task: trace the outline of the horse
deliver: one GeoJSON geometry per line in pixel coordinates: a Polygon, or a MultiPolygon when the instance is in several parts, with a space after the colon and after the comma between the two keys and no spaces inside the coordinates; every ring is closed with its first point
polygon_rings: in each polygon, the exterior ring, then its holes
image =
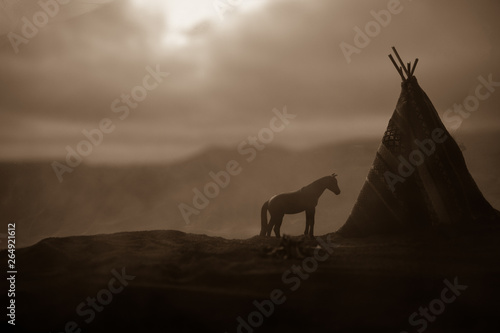
{"type": "Polygon", "coordinates": [[[338,186],[335,172],[334,174],[321,178],[304,187],[297,191],[293,192],[282,193],[274,196],[264,203],[261,209],[261,229],[260,236],[270,236],[273,229],[277,238],[280,238],[280,228],[285,214],[295,214],[306,211],[306,225],[304,234],[313,237],[315,209],[319,198],[327,188],[337,195],[341,192],[338,186]],[[267,222],[267,214],[268,210],[271,216],[269,224],[267,222]]]}

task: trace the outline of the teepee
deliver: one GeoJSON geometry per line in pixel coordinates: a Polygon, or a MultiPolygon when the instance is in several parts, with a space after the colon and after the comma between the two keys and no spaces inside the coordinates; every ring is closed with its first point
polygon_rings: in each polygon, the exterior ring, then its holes
{"type": "Polygon", "coordinates": [[[426,226],[451,225],[497,221],[500,213],[492,207],[483,196],[469,172],[459,146],[446,129],[431,101],[419,85],[414,75],[418,59],[413,63],[404,64],[395,48],[392,48],[401,67],[391,54],[389,57],[402,78],[402,90],[394,112],[389,122],[373,163],[363,187],[348,219],[338,232],[344,235],[361,235],[408,230],[426,226]]]}

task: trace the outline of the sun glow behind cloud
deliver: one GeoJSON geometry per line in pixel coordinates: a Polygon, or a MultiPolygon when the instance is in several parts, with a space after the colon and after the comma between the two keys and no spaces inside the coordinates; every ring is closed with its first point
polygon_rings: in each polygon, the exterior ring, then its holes
{"type": "MultiPolygon", "coordinates": [[[[213,25],[221,25],[223,21],[215,6],[217,0],[193,0],[185,1],[173,0],[167,1],[163,0],[131,0],[132,5],[139,9],[144,10],[163,15],[166,22],[166,29],[164,33],[163,41],[167,47],[181,47],[187,45],[190,37],[189,32],[194,28],[205,23],[213,25]]],[[[257,9],[265,4],[268,0],[241,0],[237,5],[231,6],[227,0],[218,0],[222,3],[227,4],[229,9],[226,11],[224,16],[233,16],[237,13],[246,13],[257,9]]]]}

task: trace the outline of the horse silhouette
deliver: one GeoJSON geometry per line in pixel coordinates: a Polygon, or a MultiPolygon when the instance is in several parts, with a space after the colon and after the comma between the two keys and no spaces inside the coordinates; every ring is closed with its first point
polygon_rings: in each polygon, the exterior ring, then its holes
{"type": "Polygon", "coordinates": [[[273,229],[277,238],[280,238],[280,228],[285,214],[294,214],[306,211],[306,225],[304,234],[312,237],[314,232],[314,223],[315,209],[319,198],[326,188],[338,195],[340,191],[336,177],[338,176],[335,173],[329,176],[323,177],[317,180],[295,192],[282,193],[274,196],[264,203],[261,209],[261,236],[270,236],[273,229]],[[267,214],[268,210],[271,216],[269,224],[267,222],[267,214]]]}

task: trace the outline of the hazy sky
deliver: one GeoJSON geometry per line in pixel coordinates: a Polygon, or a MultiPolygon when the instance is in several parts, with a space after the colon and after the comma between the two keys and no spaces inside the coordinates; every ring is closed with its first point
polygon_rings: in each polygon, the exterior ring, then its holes
{"type": "MultiPolygon", "coordinates": [[[[500,1],[426,0],[377,1],[305,0],[241,0],[221,15],[228,0],[219,1],[218,12],[213,0],[140,1],[75,0],[54,8],[55,0],[42,0],[54,17],[41,13],[41,5],[29,0],[0,0],[0,155],[3,160],[22,159],[63,159],[68,145],[74,148],[85,137],[81,131],[98,128],[103,118],[111,119],[114,131],[103,135],[102,142],[84,161],[89,162],[131,162],[166,161],[182,157],[209,146],[222,145],[236,149],[239,143],[268,125],[274,115],[273,108],[284,109],[296,116],[282,132],[276,134],[273,144],[302,148],[323,143],[362,137],[381,137],[395,106],[400,90],[400,78],[387,57],[394,44],[406,62],[421,59],[415,74],[440,113],[474,94],[482,76],[500,82],[500,38],[500,1]],[[114,112],[112,108],[125,107],[121,94],[130,94],[135,87],[144,85],[144,77],[156,69],[170,74],[147,80],[147,96],[121,120],[125,111],[114,112]],[[342,42],[355,46],[356,26],[365,31],[367,23],[372,37],[347,60],[341,48],[342,42]],[[383,24],[374,24],[374,13],[389,8],[394,12],[390,18],[382,14],[383,24]]],[[[499,123],[500,87],[481,103],[479,109],[464,121],[460,130],[496,129],[499,123]]],[[[137,87],[136,96],[146,90],[137,87]]]]}

